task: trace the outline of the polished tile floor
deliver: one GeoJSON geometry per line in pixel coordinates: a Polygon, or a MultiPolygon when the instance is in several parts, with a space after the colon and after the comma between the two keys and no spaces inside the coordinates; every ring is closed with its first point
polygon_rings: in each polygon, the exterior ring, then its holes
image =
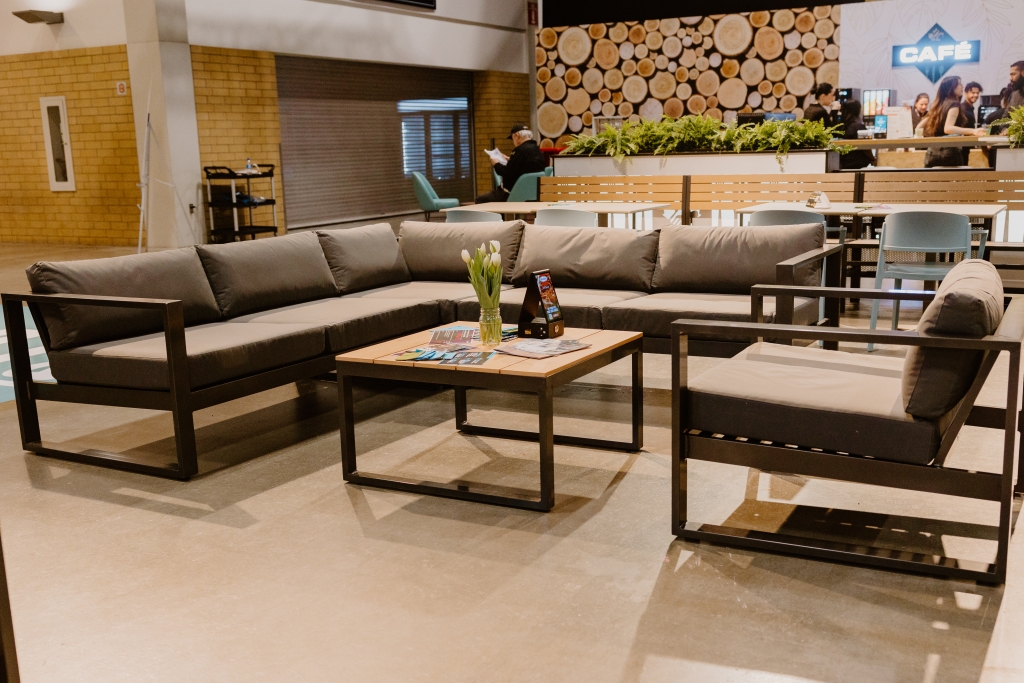
{"type": "MultiPolygon", "coordinates": [[[[1008,585],[999,588],[676,541],[669,531],[669,366],[667,356],[645,357],[645,449],[639,454],[556,448],[556,509],[544,514],[348,486],[342,482],[333,385],[316,381],[285,387],[197,414],[203,475],[184,484],[39,458],[21,451],[14,403],[0,404],[0,517],[23,680],[29,683],[336,681],[747,683],[1024,681],[1024,539],[1013,538],[1008,585]]],[[[456,477],[528,487],[536,481],[534,445],[455,434],[450,392],[364,385],[356,392],[360,467],[410,476],[456,477]]],[[[797,504],[848,508],[885,518],[884,533],[934,533],[933,545],[964,557],[986,557],[992,544],[966,533],[995,518],[990,504],[706,465],[694,472],[702,491],[691,508],[708,521],[734,520],[754,512],[780,516],[797,504]],[[917,515],[940,520],[918,528],[908,518],[917,515]]],[[[169,417],[148,411],[40,404],[46,439],[143,455],[171,449],[169,417]]],[[[556,430],[614,437],[628,431],[628,366],[615,365],[562,392],[556,400],[556,430]]],[[[35,259],[108,255],[113,251],[1,245],[0,283],[5,291],[22,287],[21,270],[35,259]]],[[[484,424],[530,425],[530,404],[522,397],[471,391],[472,419],[484,424]]],[[[966,431],[953,456],[959,466],[987,469],[1000,458],[998,432],[966,431]]],[[[1001,363],[986,388],[983,402],[998,406],[1007,379],[1001,363]]],[[[695,372],[717,361],[694,359],[695,372]]],[[[913,325],[916,311],[904,310],[904,322],[913,325]]]]}

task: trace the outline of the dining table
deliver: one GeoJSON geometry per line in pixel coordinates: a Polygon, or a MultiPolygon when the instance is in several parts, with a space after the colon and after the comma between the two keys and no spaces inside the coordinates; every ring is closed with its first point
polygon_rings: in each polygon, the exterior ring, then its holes
{"type": "MultiPolygon", "coordinates": [[[[460,208],[497,213],[507,218],[522,215],[533,215],[539,210],[549,208],[568,208],[592,212],[598,214],[598,226],[608,228],[610,215],[628,215],[630,227],[636,229],[638,217],[646,224],[645,213],[652,212],[671,208],[671,204],[651,202],[603,202],[599,201],[573,202],[561,202],[490,202],[449,209],[441,209],[442,213],[460,208]]],[[[649,227],[653,227],[653,216],[649,227]]]]}

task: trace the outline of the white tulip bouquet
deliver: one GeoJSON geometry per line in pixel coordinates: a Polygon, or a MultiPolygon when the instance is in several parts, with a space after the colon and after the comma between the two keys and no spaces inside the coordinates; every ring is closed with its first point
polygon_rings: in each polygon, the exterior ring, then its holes
{"type": "Polygon", "coordinates": [[[471,256],[468,250],[463,250],[461,255],[468,268],[469,280],[475,291],[482,309],[495,309],[499,307],[502,276],[502,261],[500,251],[500,243],[496,240],[491,240],[489,252],[486,244],[482,244],[475,250],[475,254],[471,256]]]}

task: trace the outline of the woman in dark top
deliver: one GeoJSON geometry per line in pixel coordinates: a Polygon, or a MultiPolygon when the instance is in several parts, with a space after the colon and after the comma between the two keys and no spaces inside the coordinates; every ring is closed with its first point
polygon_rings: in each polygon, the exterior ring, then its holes
{"type": "Polygon", "coordinates": [[[930,99],[928,93],[921,93],[916,96],[911,112],[912,118],[912,126],[915,130],[919,125],[922,119],[927,115],[930,99]]]}
{"type": "MultiPolygon", "coordinates": [[[[986,135],[985,128],[966,128],[967,119],[960,106],[963,89],[961,79],[956,76],[948,76],[941,81],[935,99],[927,116],[919,126],[925,137],[935,137],[953,135],[986,135]]],[[[965,165],[969,148],[944,147],[940,148],[930,148],[926,154],[925,168],[958,166],[965,165]]]]}
{"type": "MultiPolygon", "coordinates": [[[[862,106],[858,100],[852,99],[842,103],[840,115],[844,132],[843,138],[849,140],[857,140],[859,131],[866,130],[861,116],[862,106]]],[[[845,169],[860,169],[875,163],[875,159],[871,151],[858,149],[845,154],[840,157],[840,168],[845,169]]]]}

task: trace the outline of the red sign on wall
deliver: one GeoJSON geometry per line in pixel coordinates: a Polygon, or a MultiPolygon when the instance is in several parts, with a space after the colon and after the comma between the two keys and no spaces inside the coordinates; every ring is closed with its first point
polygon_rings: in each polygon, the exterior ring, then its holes
{"type": "Polygon", "coordinates": [[[539,11],[537,2],[527,2],[528,21],[528,25],[534,27],[539,26],[539,11]]]}

